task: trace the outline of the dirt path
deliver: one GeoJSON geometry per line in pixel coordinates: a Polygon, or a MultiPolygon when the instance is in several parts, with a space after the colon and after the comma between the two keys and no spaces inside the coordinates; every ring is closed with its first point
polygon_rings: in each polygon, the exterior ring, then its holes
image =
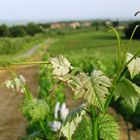
{"type": "Polygon", "coordinates": [[[30,58],[35,54],[39,52],[40,49],[45,48],[45,47],[50,45],[51,44],[56,40],[52,39],[48,38],[50,39],[46,39],[43,43],[38,44],[34,46],[28,50],[23,52],[21,52],[13,56],[12,61],[23,60],[30,58]]]}
{"type": "MultiPolygon", "coordinates": [[[[23,95],[13,92],[4,87],[6,86],[2,84],[1,84],[0,91],[0,140],[16,140],[16,139],[24,134],[25,134],[26,125],[27,125],[25,118],[22,116],[20,108],[21,103],[23,95]]],[[[21,74],[25,77],[27,81],[27,85],[28,85],[31,91],[34,95],[37,95],[38,91],[38,68],[39,67],[36,66],[32,67],[20,69],[17,70],[17,73],[21,74]]],[[[6,71],[5,71],[0,74],[0,83],[2,83],[9,77],[10,77],[10,72],[6,71]]]]}
{"type": "MultiPolygon", "coordinates": [[[[0,72],[0,140],[17,140],[19,137],[24,135],[27,126],[27,122],[25,118],[22,115],[20,107],[23,95],[15,93],[10,90],[7,89],[3,83],[4,83],[4,81],[8,79],[10,75],[11,75],[9,71],[3,70],[1,71],[0,72]]],[[[39,71],[39,67],[37,66],[32,66],[34,67],[21,68],[16,70],[17,72],[17,73],[21,74],[26,78],[27,84],[34,96],[35,94],[35,97],[38,93],[38,85],[39,71]]],[[[46,50],[49,44],[50,45],[53,41],[50,39],[46,41],[46,42],[41,50],[37,50],[38,49],[40,48],[40,46],[35,47],[22,55],[19,57],[28,57],[32,55],[32,58],[29,59],[32,61],[36,61],[41,59],[43,54],[46,53],[46,50]],[[36,53],[36,51],[38,52],[34,55],[35,52],[36,53]]]]}
{"type": "Polygon", "coordinates": [[[23,53],[16,56],[16,59],[20,59],[29,58],[30,57],[38,51],[38,48],[39,50],[42,46],[46,46],[47,44],[47,46],[51,44],[53,41],[52,39],[48,39],[41,44],[39,44],[33,47],[27,51],[23,53]]]}

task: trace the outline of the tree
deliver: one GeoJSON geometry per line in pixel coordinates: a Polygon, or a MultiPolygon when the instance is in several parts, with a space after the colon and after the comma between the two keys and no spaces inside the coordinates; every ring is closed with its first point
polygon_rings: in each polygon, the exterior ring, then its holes
{"type": "Polygon", "coordinates": [[[33,23],[29,23],[26,27],[26,30],[27,34],[32,35],[32,36],[36,34],[36,33],[43,32],[41,27],[40,26],[33,23]]]}
{"type": "Polygon", "coordinates": [[[7,25],[3,24],[1,25],[0,26],[0,37],[5,37],[10,35],[9,29],[7,25]]]}
{"type": "Polygon", "coordinates": [[[10,28],[9,27],[10,35],[13,37],[21,37],[26,35],[26,33],[25,26],[21,25],[17,25],[19,26],[14,26],[10,28]]]}
{"type": "MultiPolygon", "coordinates": [[[[125,27],[124,33],[126,37],[126,38],[130,38],[134,29],[137,25],[140,25],[140,21],[137,21],[130,23],[126,29],[125,27]]],[[[140,28],[137,28],[136,32],[134,34],[133,38],[135,39],[139,39],[140,37],[140,28]]]]}

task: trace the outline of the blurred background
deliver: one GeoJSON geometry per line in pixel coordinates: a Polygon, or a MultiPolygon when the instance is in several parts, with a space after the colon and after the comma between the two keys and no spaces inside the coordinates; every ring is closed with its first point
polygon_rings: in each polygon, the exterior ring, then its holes
{"type": "MultiPolygon", "coordinates": [[[[77,66],[87,73],[91,73],[95,69],[100,69],[110,77],[114,75],[116,71],[116,50],[117,42],[115,34],[113,32],[109,32],[110,27],[114,27],[119,33],[123,41],[124,46],[127,46],[132,33],[136,25],[140,25],[140,14],[136,14],[136,12],[140,11],[140,0],[119,0],[115,1],[109,0],[58,0],[0,0],[0,64],[1,68],[15,62],[31,61],[48,60],[48,56],[56,56],[61,54],[68,58],[73,66],[77,66]]],[[[1,84],[0,93],[0,140],[15,140],[20,138],[25,140],[27,136],[33,132],[34,128],[28,126],[27,120],[22,115],[20,107],[23,95],[12,93],[4,87],[3,82],[10,76],[9,71],[4,70],[0,70],[0,80],[1,84]]],[[[138,104],[135,112],[121,99],[116,101],[118,102],[112,101],[109,111],[112,115],[116,117],[120,125],[121,135],[121,140],[140,140],[140,101],[138,104]]],[[[35,97],[42,97],[49,103],[48,95],[51,84],[46,81],[50,78],[47,72],[45,72],[46,68],[42,66],[34,66],[28,68],[16,69],[16,72],[24,75],[31,91],[35,97]]],[[[78,105],[82,101],[74,102],[72,100],[73,98],[71,89],[65,88],[65,90],[59,89],[58,90],[57,100],[61,103],[65,101],[69,109],[71,109],[78,105]],[[62,93],[66,93],[63,96],[62,93]]],[[[140,49],[140,28],[138,28],[134,35],[130,51],[132,54],[140,49]]],[[[90,134],[89,128],[84,129],[84,133],[80,127],[74,137],[75,140],[81,140],[85,137],[85,140],[91,140],[86,134],[90,134]]],[[[139,74],[132,80],[136,85],[140,86],[140,75],[139,74]]],[[[49,136],[50,140],[55,140],[56,138],[54,132],[49,131],[49,136]]],[[[86,119],[81,125],[81,128],[89,125],[86,119]]],[[[49,118],[50,120],[54,119],[53,113],[54,109],[53,109],[49,118]]],[[[127,76],[130,80],[130,76],[128,73],[127,76]]],[[[53,106],[55,108],[55,102],[53,106]]]]}

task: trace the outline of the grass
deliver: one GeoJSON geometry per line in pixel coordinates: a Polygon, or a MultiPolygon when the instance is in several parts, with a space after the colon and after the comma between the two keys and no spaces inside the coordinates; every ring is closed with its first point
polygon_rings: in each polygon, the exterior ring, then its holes
{"type": "MultiPolygon", "coordinates": [[[[73,65],[77,65],[83,68],[84,69],[91,69],[91,70],[97,65],[103,68],[100,69],[102,69],[108,73],[110,73],[109,67],[113,67],[110,69],[115,69],[115,66],[111,64],[114,63],[115,63],[116,55],[117,49],[116,51],[117,41],[115,36],[113,32],[97,31],[99,32],[95,31],[91,30],[92,31],[84,32],[79,32],[63,36],[59,36],[58,35],[57,40],[49,49],[49,53],[53,56],[61,54],[65,56],[71,61],[73,65]]],[[[133,40],[132,45],[130,49],[131,52],[133,53],[140,49],[140,41],[138,40],[133,40]]],[[[124,45],[127,46],[128,42],[128,40],[124,39],[123,38],[124,45]]]]}

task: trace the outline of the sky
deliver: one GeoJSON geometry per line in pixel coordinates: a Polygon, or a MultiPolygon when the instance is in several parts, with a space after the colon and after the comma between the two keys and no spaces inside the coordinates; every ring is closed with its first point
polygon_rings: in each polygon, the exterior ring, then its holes
{"type": "Polygon", "coordinates": [[[32,20],[44,20],[48,21],[55,20],[65,20],[86,19],[103,19],[103,18],[107,19],[111,18],[112,19],[134,19],[139,18],[140,20],[140,14],[138,17],[134,17],[134,13],[140,10],[140,0],[0,0],[0,20],[32,20]]]}

